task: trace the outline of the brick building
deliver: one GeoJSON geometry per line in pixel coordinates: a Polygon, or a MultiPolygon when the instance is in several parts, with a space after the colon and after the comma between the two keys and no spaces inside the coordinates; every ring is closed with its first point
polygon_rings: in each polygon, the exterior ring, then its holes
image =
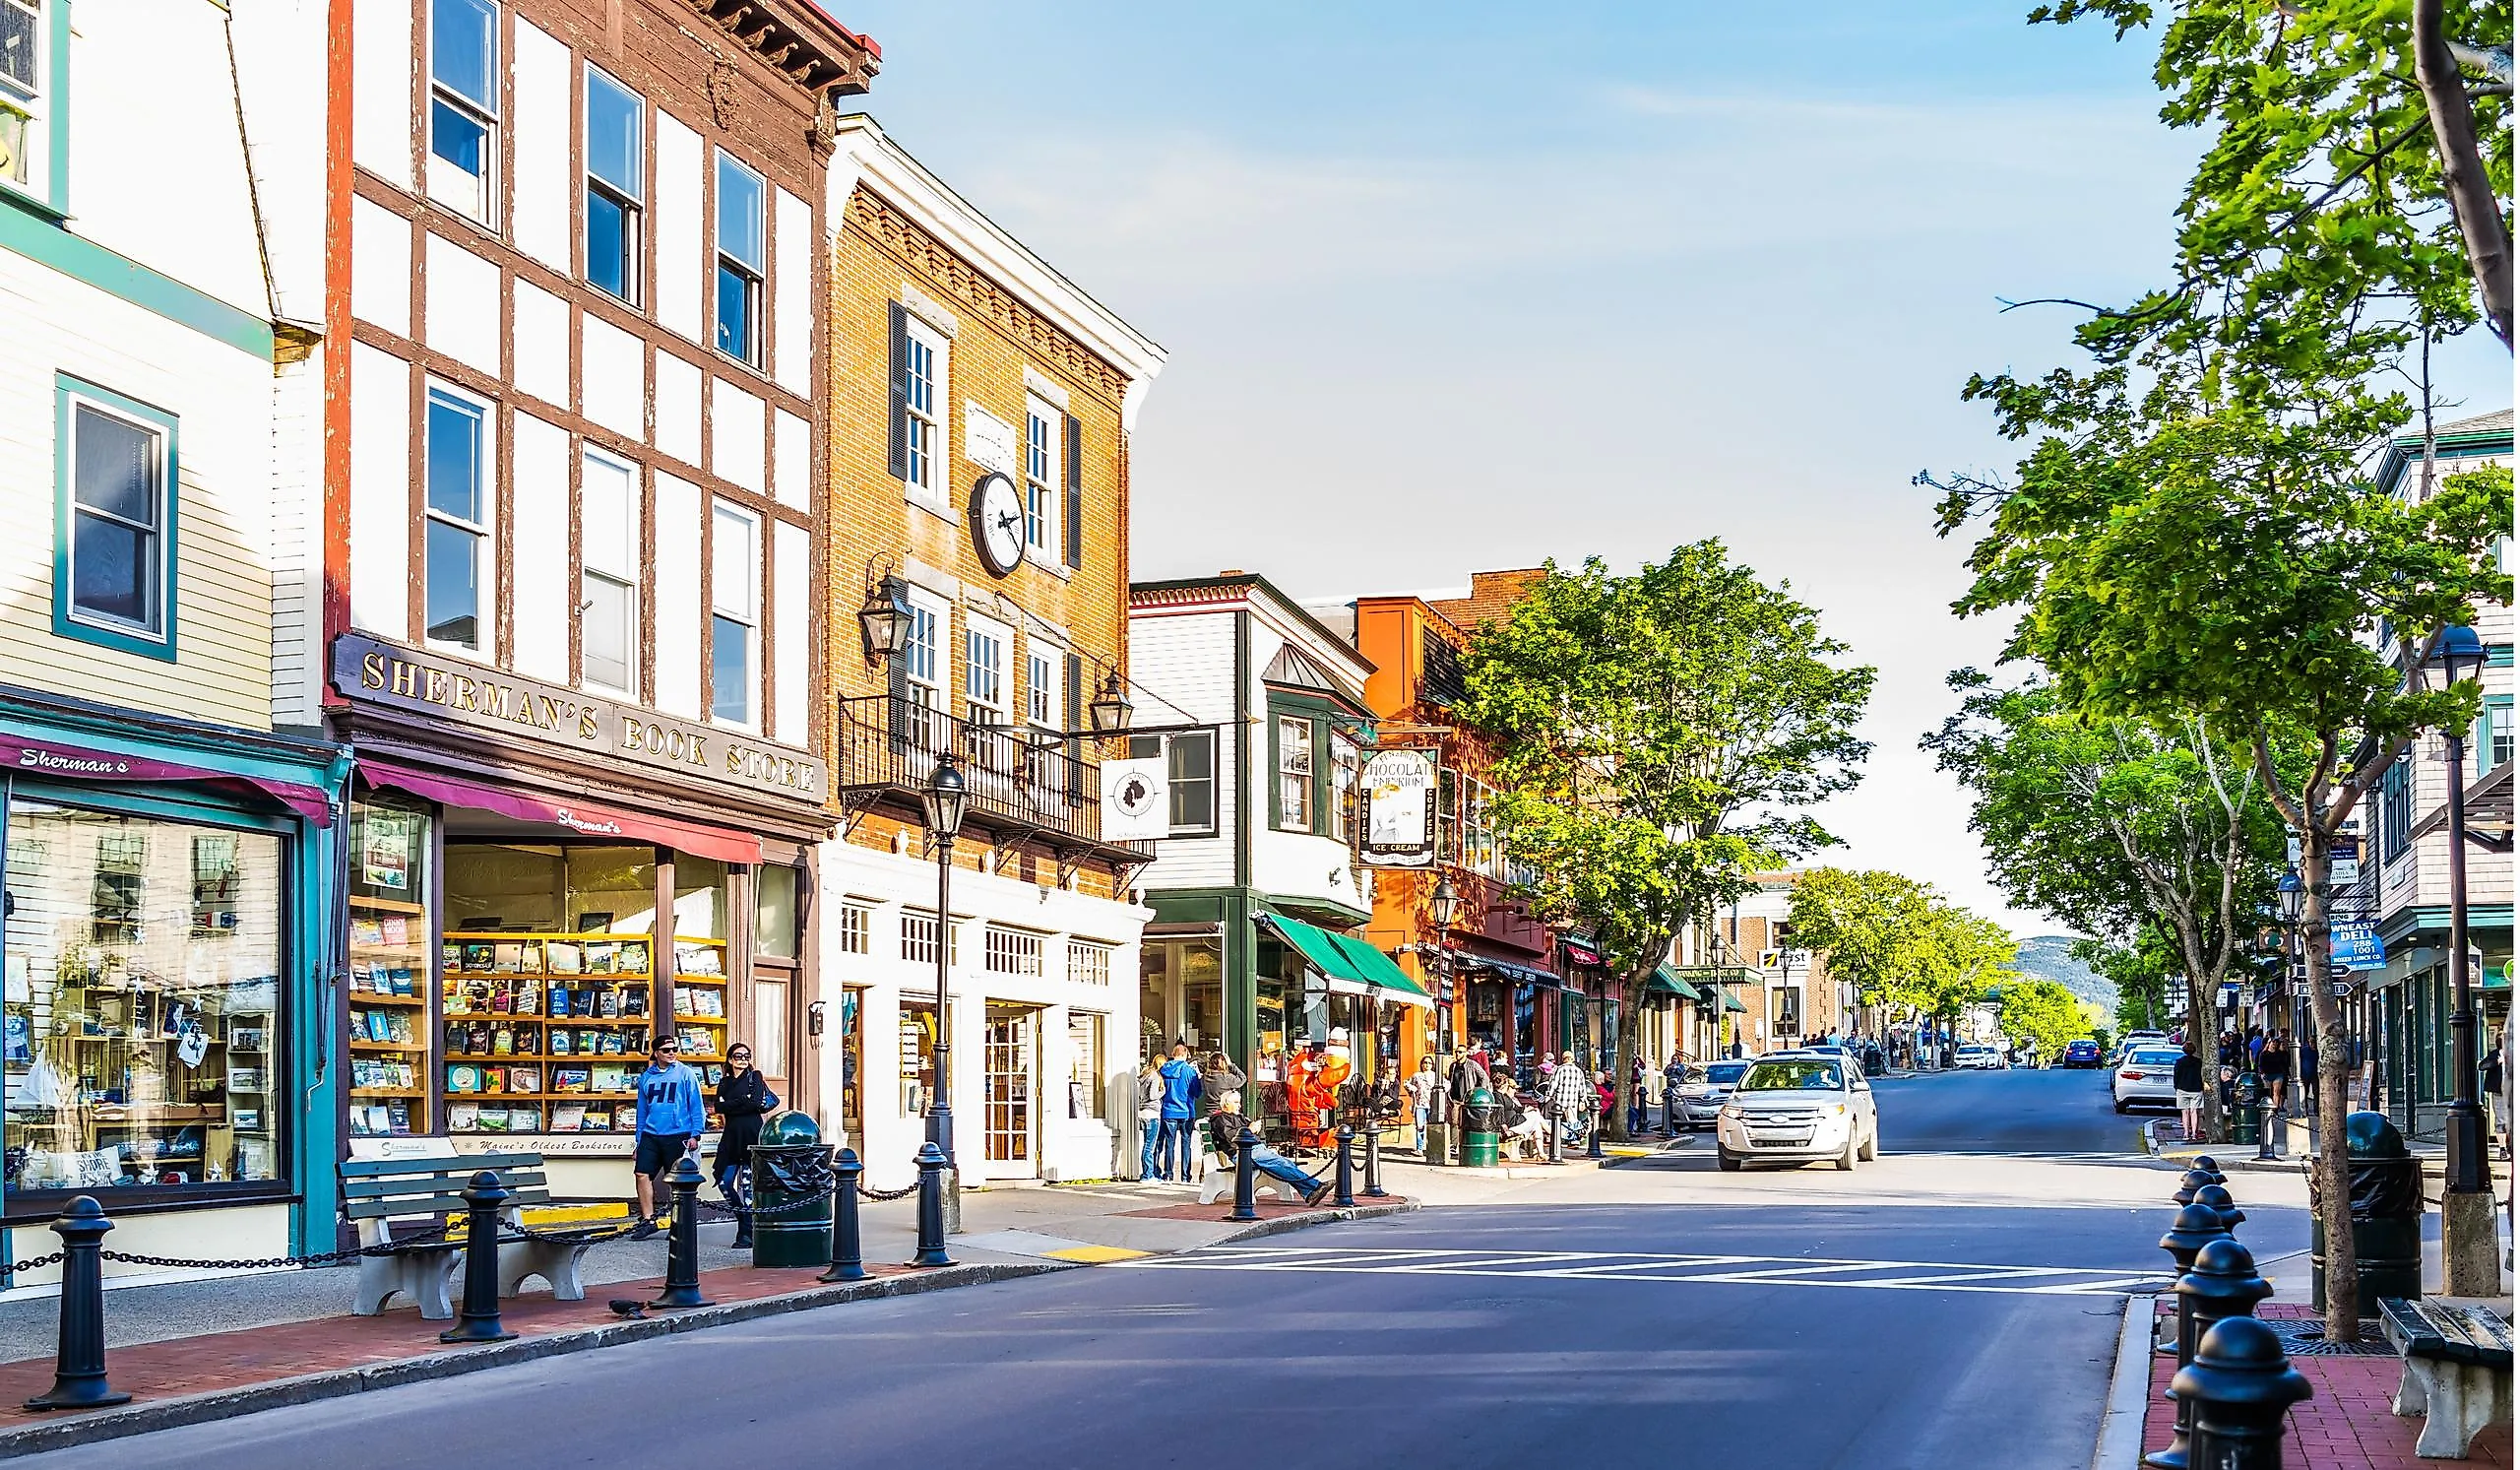
{"type": "Polygon", "coordinates": [[[938,872],[919,796],[948,754],[969,782],[970,811],[953,851],[952,908],[946,919],[957,1161],[966,1178],[1101,1178],[1114,1173],[1116,1138],[1135,1132],[1127,1086],[1136,1051],[1138,939],[1147,915],[1128,892],[1147,852],[1102,839],[1101,740],[1086,737],[1088,706],[1108,689],[1127,693],[1128,428],[1164,359],[1162,350],[1000,228],[862,115],[838,119],[829,170],[830,529],[824,560],[837,836],[823,845],[817,917],[826,991],[820,1069],[876,1186],[905,1182],[936,1075],[938,872]],[[869,605],[902,614],[903,647],[885,656],[861,634],[858,613],[869,605]]]}

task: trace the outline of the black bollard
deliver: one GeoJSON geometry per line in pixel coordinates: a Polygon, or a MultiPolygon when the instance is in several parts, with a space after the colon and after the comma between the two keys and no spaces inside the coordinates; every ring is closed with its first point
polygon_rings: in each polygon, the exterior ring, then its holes
{"type": "Polygon", "coordinates": [[[2196,1191],[2206,1186],[2222,1182],[2221,1177],[2201,1169],[2190,1169],[2182,1175],[2178,1186],[2172,1196],[2174,1203],[2181,1207],[2194,1202],[2196,1191]]]}
{"type": "Polygon", "coordinates": [[[1388,1198],[1388,1192],[1381,1184],[1379,1173],[1379,1142],[1380,1130],[1378,1126],[1367,1133],[1364,1170],[1365,1183],[1362,1193],[1369,1198],[1388,1198]]]}
{"type": "Polygon", "coordinates": [[[28,1410],[98,1408],[128,1402],[132,1395],[112,1389],[106,1374],[100,1239],[114,1227],[93,1196],[74,1197],[51,1227],[63,1247],[55,1382],[48,1392],[24,1402],[28,1410]]]}
{"type": "Polygon", "coordinates": [[[1562,1121],[1554,1113],[1544,1109],[1544,1114],[1547,1123],[1548,1151],[1548,1162],[1554,1164],[1562,1162],[1562,1121]]]}
{"type": "Polygon", "coordinates": [[[845,1147],[839,1151],[835,1172],[834,1227],[829,1267],[819,1280],[826,1282],[858,1281],[866,1276],[861,1257],[859,1207],[859,1184],[864,1168],[852,1150],[845,1147]]]}
{"type": "Polygon", "coordinates": [[[2311,1397],[2313,1389],[2303,1375],[2292,1369],[2274,1330],[2251,1316],[2235,1316],[2216,1323],[2199,1341],[2193,1362],[2174,1375],[2171,1391],[2192,1414],[2192,1463],[2218,1470],[2283,1470],[2285,1419],[2291,1405],[2311,1397]]]}
{"type": "Polygon", "coordinates": [[[2245,1221],[2247,1217],[2236,1204],[2227,1188],[2222,1183],[2207,1184],[2197,1191],[2193,1202],[2214,1210],[2220,1219],[2224,1230],[2236,1238],[2237,1225],[2245,1221]]]}
{"type": "Polygon", "coordinates": [[[1604,1145],[1604,1135],[1605,1119],[1598,1117],[1593,1119],[1588,1140],[1586,1156],[1588,1160],[1601,1160],[1605,1158],[1604,1145]]]}
{"type": "Polygon", "coordinates": [[[513,1195],[492,1170],[477,1171],[463,1193],[468,1208],[463,1294],[456,1325],[440,1333],[442,1343],[481,1343],[512,1340],[517,1334],[504,1328],[499,1304],[498,1241],[502,1211],[513,1195]]]}
{"type": "Polygon", "coordinates": [[[1247,1120],[1236,1144],[1234,1202],[1227,1220],[1237,1222],[1255,1221],[1259,1218],[1256,1208],[1256,1160],[1253,1153],[1261,1140],[1247,1120]]]}
{"type": "Polygon", "coordinates": [[[915,1253],[910,1264],[918,1267],[948,1266],[955,1263],[947,1252],[944,1196],[947,1162],[942,1150],[933,1141],[922,1144],[916,1158],[918,1170],[915,1253]]]}
{"type": "MultiPolygon", "coordinates": [[[[2181,1209],[2171,1231],[2162,1238],[2160,1246],[2173,1256],[2180,1281],[2186,1278],[2203,1248],[2230,1239],[2220,1226],[2219,1216],[2208,1206],[2194,1202],[2181,1209]]],[[[2184,1292],[2176,1294],[2177,1310],[2175,1348],[2177,1363],[2182,1369],[2190,1362],[2196,1341],[2195,1299],[2184,1292]]],[[[2150,1470],[2186,1470],[2188,1462],[2187,1425],[2182,1410],[2171,1445],[2143,1457],[2142,1464],[2150,1470]]]]}
{"type": "Polygon", "coordinates": [[[2190,1165],[2191,1169],[2200,1171],[2210,1176],[2210,1182],[2227,1183],[2227,1179],[2216,1160],[2211,1155],[2201,1155],[2190,1165]]]}
{"type": "Polygon", "coordinates": [[[1336,1131],[1337,1149],[1333,1202],[1335,1207],[1346,1208],[1354,1207],[1353,1149],[1354,1130],[1351,1124],[1342,1123],[1336,1131]]]}
{"type": "Polygon", "coordinates": [[[686,1152],[666,1178],[672,1193],[666,1269],[663,1290],[650,1305],[660,1309],[697,1308],[713,1304],[701,1294],[699,1279],[698,1192],[705,1179],[693,1153],[686,1152]]]}

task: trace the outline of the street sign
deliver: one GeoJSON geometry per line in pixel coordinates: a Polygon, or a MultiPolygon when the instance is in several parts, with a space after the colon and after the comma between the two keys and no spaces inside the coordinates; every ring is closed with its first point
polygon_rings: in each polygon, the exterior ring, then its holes
{"type": "Polygon", "coordinates": [[[2332,996],[2342,999],[2350,995],[2355,988],[2351,982],[2334,982],[2330,988],[2332,996]]]}
{"type": "Polygon", "coordinates": [[[1359,779],[1366,808],[1361,853],[1370,866],[1420,867],[1433,864],[1437,839],[1436,809],[1437,766],[1434,752],[1422,749],[1394,748],[1378,751],[1364,766],[1359,779]]]}
{"type": "Polygon", "coordinates": [[[2364,921],[2343,921],[2330,924],[2331,961],[2351,969],[2380,969],[2386,966],[2385,950],[2375,923],[2364,921]]]}

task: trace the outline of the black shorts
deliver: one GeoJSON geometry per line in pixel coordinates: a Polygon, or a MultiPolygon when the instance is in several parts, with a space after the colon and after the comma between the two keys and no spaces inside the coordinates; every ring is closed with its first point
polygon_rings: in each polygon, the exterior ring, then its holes
{"type": "Polygon", "coordinates": [[[674,1167],[693,1139],[694,1135],[658,1135],[642,1134],[637,1137],[634,1171],[635,1175],[651,1177],[660,1176],[674,1167]]]}

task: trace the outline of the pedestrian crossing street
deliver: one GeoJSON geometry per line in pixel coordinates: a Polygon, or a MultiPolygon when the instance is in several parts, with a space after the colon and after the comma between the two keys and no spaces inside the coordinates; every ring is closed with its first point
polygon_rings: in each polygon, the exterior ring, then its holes
{"type": "Polygon", "coordinates": [[[2170,1280],[2160,1273],[2121,1269],[2048,1267],[1962,1262],[1870,1260],[1696,1253],[1539,1251],[1227,1245],[1185,1253],[1113,1263],[1117,1269],[1256,1271],[1508,1278],[1620,1282],[1727,1284],[2074,1297],[2119,1297],[2167,1290],[2170,1280]]]}

